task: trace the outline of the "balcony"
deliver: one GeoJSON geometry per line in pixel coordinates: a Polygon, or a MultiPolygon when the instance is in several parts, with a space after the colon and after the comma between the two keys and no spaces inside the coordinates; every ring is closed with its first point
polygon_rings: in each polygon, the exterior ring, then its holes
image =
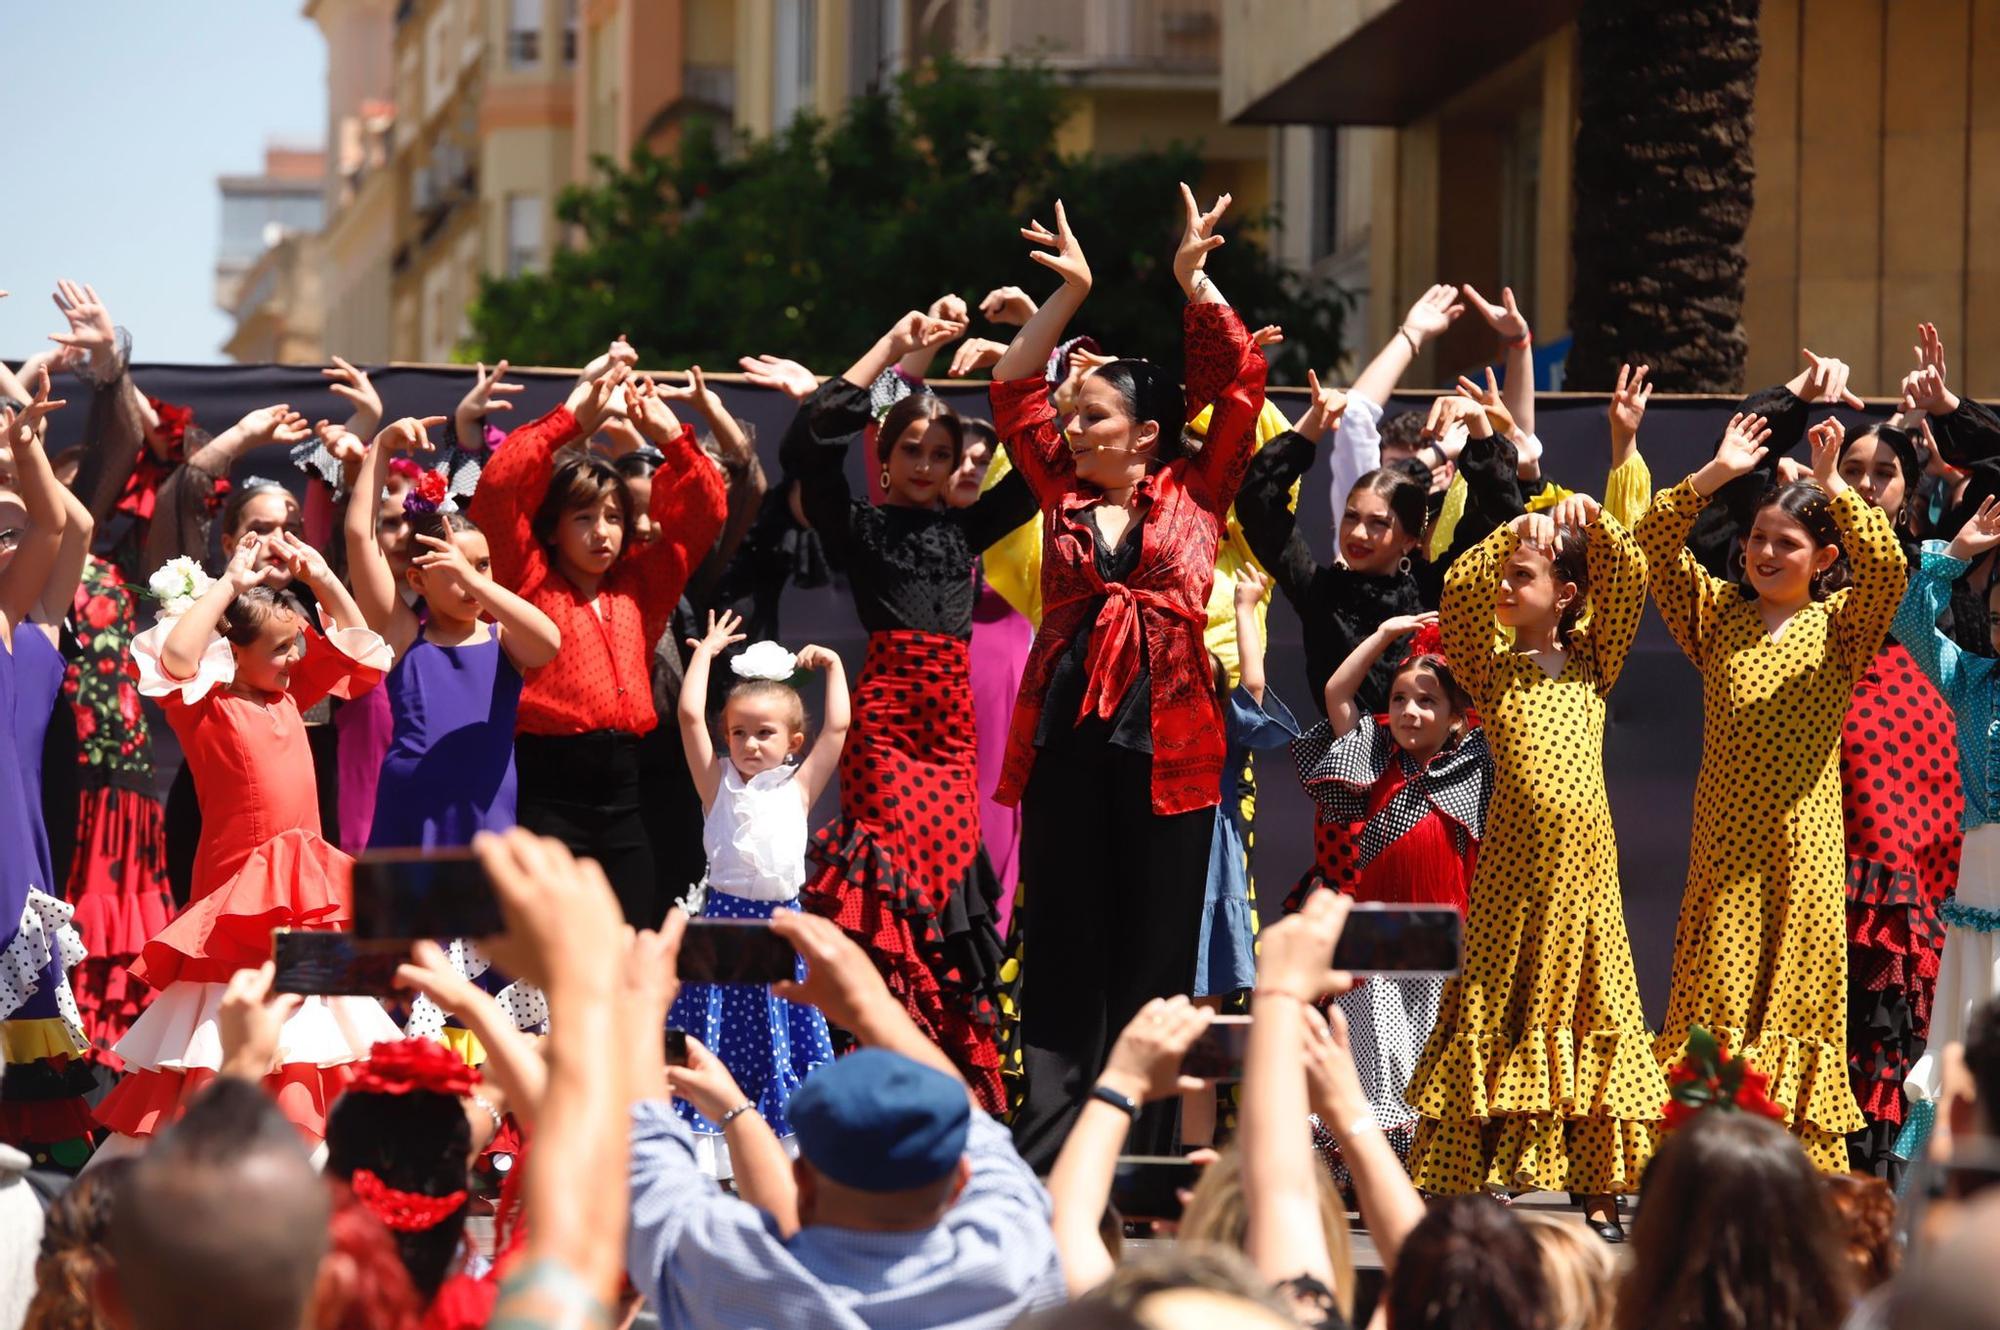
{"type": "Polygon", "coordinates": [[[970,64],[996,63],[1007,57],[1039,59],[1060,72],[1216,74],[1221,60],[1221,0],[1104,0],[1081,4],[1073,0],[974,0],[960,8],[954,46],[956,55],[970,64]]]}

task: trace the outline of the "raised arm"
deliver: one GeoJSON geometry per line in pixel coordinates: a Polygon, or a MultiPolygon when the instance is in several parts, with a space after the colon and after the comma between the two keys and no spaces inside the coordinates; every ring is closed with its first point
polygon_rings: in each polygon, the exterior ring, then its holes
{"type": "Polygon", "coordinates": [[[49,414],[67,404],[49,397],[49,377],[45,366],[36,377],[31,402],[18,416],[9,408],[0,408],[0,435],[12,443],[20,496],[27,513],[28,529],[4,572],[0,572],[0,611],[10,628],[27,621],[40,605],[62,547],[66,513],[62,492],[44,450],[42,423],[49,414]]]}
{"type": "Polygon", "coordinates": [[[1881,649],[1907,585],[1907,563],[1889,517],[1850,488],[1838,472],[1838,461],[1845,434],[1843,425],[1831,416],[1809,431],[1815,480],[1832,495],[1832,514],[1852,577],[1851,586],[1837,595],[1834,606],[1837,639],[1850,675],[1858,678],[1881,649]]]}
{"type": "Polygon", "coordinates": [[[1310,438],[1294,430],[1275,435],[1251,460],[1235,499],[1236,516],[1250,550],[1295,608],[1304,612],[1313,579],[1320,569],[1308,544],[1297,530],[1291,490],[1311,466],[1316,453],[1310,438]]]}
{"type": "Polygon", "coordinates": [[[1354,1060],[1346,1017],[1338,1007],[1330,1007],[1323,1021],[1317,1011],[1304,1015],[1307,1073],[1313,1109],[1339,1146],[1350,1175],[1363,1224],[1382,1261],[1385,1272],[1394,1270],[1403,1241],[1425,1215],[1426,1206],[1373,1114],[1354,1060]]]}
{"type": "Polygon", "coordinates": [[[495,998],[454,968],[444,949],[431,939],[416,940],[410,960],[397,968],[396,986],[422,993],[447,1014],[458,1018],[479,1041],[486,1053],[485,1076],[499,1086],[510,1112],[527,1128],[532,1131],[547,1084],[547,1068],[530,1037],[520,1032],[495,998]]]}
{"type": "Polygon", "coordinates": [[[1460,290],[1465,305],[1480,314],[1500,339],[1505,365],[1504,403],[1524,437],[1535,434],[1535,403],[1531,328],[1520,310],[1510,286],[1502,288],[1500,305],[1489,302],[1470,284],[1463,284],[1460,290]]]}
{"type": "Polygon", "coordinates": [[[1652,492],[1652,474],[1637,446],[1638,433],[1654,387],[1647,379],[1648,367],[1622,365],[1608,413],[1611,445],[1610,470],[1606,482],[1603,506],[1619,523],[1629,529],[1635,526],[1648,507],[1652,492]]]}
{"type": "Polygon", "coordinates": [[[1939,616],[1950,603],[1953,585],[1968,572],[1975,561],[2000,545],[2000,500],[1988,495],[1950,542],[1927,541],[1894,617],[1891,630],[1947,699],[1955,696],[1969,672],[1990,670],[1993,662],[1965,651],[1936,627],[1939,616]]]}
{"type": "Polygon", "coordinates": [[[289,447],[305,440],[312,432],[304,417],[283,403],[250,411],[235,424],[200,447],[160,485],[144,551],[144,566],[149,572],[173,558],[184,556],[200,561],[207,557],[214,512],[212,501],[241,455],[265,444],[289,447]]]}
{"type": "Polygon", "coordinates": [[[526,673],[551,663],[561,649],[561,631],[554,621],[530,601],[496,582],[489,574],[490,561],[476,568],[454,539],[418,534],[412,538],[423,549],[412,558],[412,566],[422,570],[445,569],[453,573],[495,624],[502,649],[518,671],[526,673]]]}
{"type": "Polygon", "coordinates": [[[1590,654],[1593,683],[1601,695],[1609,692],[1622,672],[1643,613],[1648,571],[1647,557],[1635,537],[1588,495],[1578,494],[1562,500],[1551,514],[1557,526],[1577,527],[1585,533],[1590,619],[1579,646],[1590,654]]]}
{"type": "Polygon", "coordinates": [[[993,382],[1041,377],[1069,322],[1090,291],[1091,273],[1082,249],[1070,230],[1062,201],[1055,201],[1056,230],[1052,232],[1036,220],[1021,230],[1022,237],[1053,252],[1032,251],[1030,258],[1055,272],[1063,284],[1036,310],[1010,342],[1006,351],[992,369],[993,382]]]}
{"type": "Polygon", "coordinates": [[[721,779],[720,762],[729,759],[716,753],[706,711],[710,688],[709,679],[714,659],[729,646],[744,640],[740,616],[726,610],[720,616],[713,610],[708,611],[708,630],[702,639],[689,639],[691,654],[683,678],[677,706],[677,717],[682,737],[685,759],[705,813],[712,805],[721,779]]]}
{"type": "Polygon", "coordinates": [[[1464,305],[1458,302],[1459,289],[1445,283],[1431,286],[1410,308],[1396,333],[1363,370],[1349,389],[1350,396],[1364,398],[1379,408],[1387,405],[1398,383],[1426,342],[1447,330],[1464,311],[1464,305]]]}
{"type": "Polygon", "coordinates": [[[533,521],[551,483],[554,454],[583,435],[580,421],[567,403],[515,430],[485,465],[467,512],[489,537],[495,578],[517,592],[529,593],[548,575],[549,558],[533,530],[533,521]]]}
{"type": "Polygon", "coordinates": [[[45,582],[41,600],[32,618],[46,627],[52,636],[70,613],[90,554],[95,524],[88,510],[75,493],[58,485],[58,492],[63,510],[63,528],[59,546],[50,574],[45,582]]]}
{"type": "Polygon", "coordinates": [[[240,593],[258,585],[282,586],[291,579],[292,572],[283,559],[259,566],[259,559],[267,540],[277,539],[252,533],[240,540],[223,574],[173,624],[161,644],[160,661],[163,672],[174,681],[193,679],[209,643],[217,637],[221,618],[240,593]]]}
{"type": "Polygon", "coordinates": [[[1718,490],[1757,469],[1765,460],[1773,430],[1762,416],[1734,414],[1713,459],[1676,486],[1659,493],[1633,533],[1645,556],[1650,586],[1664,622],[1682,650],[1699,666],[1719,611],[1733,591],[1730,585],[1709,574],[1685,543],[1696,518],[1718,490]]]}
{"type": "Polygon", "coordinates": [[[1236,573],[1234,598],[1234,622],[1239,664],[1239,684],[1261,708],[1267,685],[1265,667],[1265,642],[1258,611],[1270,587],[1270,581],[1253,566],[1247,564],[1236,573]]]}
{"type": "MultiPolygon", "coordinates": [[[[348,574],[354,598],[369,627],[387,640],[399,654],[413,641],[421,628],[413,611],[404,603],[379,540],[379,497],[386,482],[391,454],[400,449],[428,447],[427,422],[410,419],[397,421],[366,445],[357,479],[343,518],[348,574]]],[[[343,427],[324,424],[321,431],[328,450],[339,457],[352,451],[360,441],[343,427]]]]}
{"type": "Polygon", "coordinates": [[[1338,737],[1351,733],[1359,722],[1361,711],[1356,698],[1374,666],[1397,640],[1439,621],[1439,612],[1431,611],[1409,616],[1395,616],[1384,621],[1355,647],[1328,678],[1324,691],[1326,715],[1332,735],[1338,737]]]}
{"type": "Polygon", "coordinates": [[[630,555],[614,574],[621,582],[630,578],[641,609],[647,649],[650,653],[664,631],[694,569],[711,552],[726,516],[726,491],[721,468],[702,451],[691,428],[679,424],[659,394],[657,385],[649,378],[632,386],[629,396],[635,423],[662,456],[649,501],[649,513],[661,533],[659,539],[630,555]]]}
{"type": "Polygon", "coordinates": [[[824,712],[820,734],[799,766],[797,778],[808,811],[838,768],[839,758],[851,724],[851,704],[842,661],[838,654],[824,647],[808,645],[797,654],[798,668],[809,670],[823,670],[826,676],[824,712]]]}
{"type": "Polygon", "coordinates": [[[526,386],[502,381],[510,366],[504,357],[489,372],[483,362],[477,364],[474,382],[454,409],[454,433],[460,447],[477,452],[483,447],[483,432],[488,417],[494,413],[514,411],[515,405],[508,397],[524,392],[526,386]]]}
{"type": "Polygon", "coordinates": [[[1484,704],[1494,695],[1496,659],[1494,602],[1502,568],[1514,552],[1520,540],[1512,524],[1500,526],[1453,562],[1445,576],[1438,618],[1442,646],[1455,676],[1474,699],[1484,704]]]}

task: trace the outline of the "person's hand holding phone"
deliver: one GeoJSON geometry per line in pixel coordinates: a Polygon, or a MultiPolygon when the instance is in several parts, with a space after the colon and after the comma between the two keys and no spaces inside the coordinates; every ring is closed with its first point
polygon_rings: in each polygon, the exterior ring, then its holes
{"type": "Polygon", "coordinates": [[[258,968],[238,970],[227,983],[216,1017],[222,1051],[220,1074],[257,1082],[276,1068],[284,1024],[305,1000],[299,993],[272,993],[276,964],[268,960],[258,968]]]}
{"type": "Polygon", "coordinates": [[[672,1095],[686,1101],[711,1122],[718,1122],[726,1113],[747,1101],[745,1095],[723,1062],[692,1035],[687,1035],[687,1064],[668,1068],[668,1081],[672,1095]]]}
{"type": "Polygon", "coordinates": [[[1307,1011],[1303,1020],[1304,1060],[1307,1073],[1309,1105],[1330,1131],[1339,1137],[1354,1123],[1370,1118],[1371,1108],[1353,1055],[1346,1015],[1336,1006],[1323,1015],[1316,1009],[1307,1011]]]}
{"type": "Polygon", "coordinates": [[[396,983],[399,988],[411,989],[428,998],[447,1015],[460,1016],[481,990],[452,965],[448,953],[433,940],[420,939],[413,942],[410,959],[400,964],[396,972],[396,983]]]}
{"type": "Polygon", "coordinates": [[[857,1033],[866,1027],[869,1004],[889,996],[871,958],[838,925],[819,916],[780,908],[771,915],[771,930],[791,943],[805,963],[807,978],[773,985],[771,991],[777,997],[818,1008],[835,1026],[857,1033]]]}
{"type": "Polygon", "coordinates": [[[1205,1082],[1180,1075],[1182,1060],[1188,1049],[1208,1026],[1213,1013],[1196,1005],[1184,994],[1169,998],[1155,998],[1143,1006],[1121,1033],[1097,1082],[1137,1103],[1169,1098],[1187,1090],[1199,1090],[1205,1082]]]}
{"type": "Polygon", "coordinates": [[[1354,986],[1351,975],[1332,969],[1330,963],[1352,904],[1348,897],[1323,888],[1310,894],[1299,912],[1269,925],[1261,934],[1254,993],[1258,996],[1279,995],[1289,997],[1310,1006],[1324,997],[1344,993],[1354,986]]]}

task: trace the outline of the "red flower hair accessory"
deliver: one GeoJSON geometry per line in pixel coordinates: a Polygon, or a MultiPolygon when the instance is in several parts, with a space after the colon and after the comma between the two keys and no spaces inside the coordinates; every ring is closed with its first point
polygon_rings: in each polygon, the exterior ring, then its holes
{"type": "Polygon", "coordinates": [[[425,471],[412,482],[404,497],[404,509],[406,513],[431,513],[439,511],[448,501],[448,483],[442,473],[435,471],[425,471]]]}
{"type": "Polygon", "coordinates": [[[420,1092],[436,1093],[456,1098],[471,1094],[482,1081],[481,1073],[446,1046],[427,1039],[415,1038],[377,1043],[347,1089],[352,1092],[398,1095],[420,1092]]]}
{"type": "Polygon", "coordinates": [[[177,456],[183,443],[186,430],[193,421],[195,413],[191,407],[170,403],[158,398],[148,397],[147,401],[158,419],[160,432],[171,445],[172,454],[177,456]]]}
{"type": "Polygon", "coordinates": [[[1410,640],[1409,653],[1411,657],[1430,656],[1445,659],[1441,629],[1436,622],[1430,622],[1417,629],[1410,640]]]}
{"type": "Polygon", "coordinates": [[[1764,1116],[1782,1125],[1786,1119],[1783,1109],[1768,1097],[1769,1078],[1740,1056],[1731,1057],[1725,1044],[1703,1026],[1691,1026],[1685,1056],[1668,1074],[1670,1097],[1662,1110],[1663,1130],[1673,1130],[1705,1110],[1742,1111],[1764,1116]]]}
{"type": "Polygon", "coordinates": [[[467,1202],[467,1192],[462,1189],[440,1196],[401,1190],[391,1187],[370,1169],[357,1169],[351,1177],[350,1184],[355,1197],[389,1229],[399,1233],[426,1231],[441,1224],[467,1202]]]}
{"type": "Polygon", "coordinates": [[[423,475],[423,468],[412,459],[406,456],[392,457],[389,463],[390,474],[403,477],[406,481],[415,482],[423,475]]]}

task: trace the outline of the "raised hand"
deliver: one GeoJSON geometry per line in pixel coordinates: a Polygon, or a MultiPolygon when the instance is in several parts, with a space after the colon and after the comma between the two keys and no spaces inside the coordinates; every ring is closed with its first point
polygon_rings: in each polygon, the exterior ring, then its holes
{"type": "Polygon", "coordinates": [[[315,422],[312,428],[327,451],[350,475],[350,484],[353,472],[365,459],[369,444],[345,425],[323,419],[315,422]]]}
{"type": "Polygon", "coordinates": [[[773,996],[818,1008],[834,1024],[851,1032],[866,1029],[869,1005],[876,1002],[893,1003],[875,965],[866,952],[832,920],[780,907],[771,917],[771,931],[791,942],[806,965],[806,980],[775,983],[770,990],[773,996]]]}
{"type": "Polygon", "coordinates": [[[435,446],[428,436],[429,430],[445,423],[445,416],[429,416],[424,418],[404,417],[393,421],[376,435],[373,446],[391,452],[434,452],[435,446]]]}
{"type": "Polygon", "coordinates": [[[1398,331],[1410,340],[1413,353],[1421,347],[1422,342],[1443,333],[1463,314],[1465,306],[1457,302],[1458,288],[1447,284],[1437,284],[1428,289],[1409,309],[1398,331]]]}
{"type": "Polygon", "coordinates": [[[1555,527],[1582,530],[1596,521],[1601,513],[1601,505],[1590,494],[1576,493],[1559,500],[1548,512],[1555,527]]]}
{"type": "Polygon", "coordinates": [[[305,1000],[301,993],[272,993],[276,964],[267,960],[259,968],[238,970],[227,983],[216,1015],[217,1031],[222,1053],[222,1074],[259,1081],[277,1067],[284,1024],[305,1000]]]}
{"type": "Polygon", "coordinates": [[[1460,393],[1478,404],[1484,414],[1492,433],[1511,439],[1518,434],[1518,427],[1504,401],[1493,370],[1490,366],[1485,370],[1485,384],[1483,388],[1462,374],[1456,382],[1460,393]]]}
{"type": "Polygon", "coordinates": [[[1459,290],[1467,307],[1478,312],[1501,338],[1506,343],[1518,343],[1530,337],[1530,326],[1520,311],[1511,287],[1502,287],[1502,304],[1496,305],[1488,301],[1470,284],[1462,284],[1459,290]]]}
{"type": "Polygon", "coordinates": [[[1235,573],[1234,604],[1238,610],[1251,609],[1264,599],[1271,586],[1270,579],[1253,566],[1246,564],[1235,573]]]}
{"type": "Polygon", "coordinates": [[[1796,396],[1809,403],[1844,403],[1855,408],[1861,408],[1866,404],[1847,387],[1851,371],[1847,363],[1836,358],[1819,356],[1808,349],[1801,348],[1807,363],[1806,368],[1786,385],[1796,396]]]}
{"type": "Polygon", "coordinates": [[[1154,998],[1141,1007],[1119,1036],[1097,1081],[1140,1103],[1170,1098],[1184,1090],[1200,1090],[1204,1082],[1180,1075],[1180,1066],[1190,1046],[1210,1024],[1212,1012],[1196,1005],[1184,994],[1168,998],[1154,998]]]}
{"type": "Polygon", "coordinates": [[[681,422],[667,404],[653,379],[648,375],[634,378],[627,387],[627,401],[630,418],[650,440],[662,444],[678,436],[682,428],[681,422]]]}
{"type": "Polygon", "coordinates": [[[962,327],[969,325],[970,318],[967,303],[963,298],[955,294],[947,294],[939,297],[930,304],[926,311],[927,317],[946,323],[958,324],[962,327]]]}
{"type": "Polygon", "coordinates": [[[1464,395],[1444,394],[1434,400],[1423,432],[1424,436],[1442,447],[1455,459],[1456,453],[1445,441],[1455,433],[1459,435],[1457,449],[1462,451],[1465,437],[1487,437],[1491,431],[1488,414],[1483,404],[1474,398],[1464,395]]]}
{"type": "Polygon", "coordinates": [[[1435,611],[1427,611],[1412,615],[1391,616],[1380,623],[1376,631],[1393,641],[1437,623],[1440,615],[1435,611]]]}
{"type": "Polygon", "coordinates": [[[732,645],[744,641],[746,635],[739,631],[743,622],[741,616],[732,611],[725,610],[719,615],[711,609],[708,613],[708,625],[706,634],[698,639],[693,638],[687,639],[687,645],[694,651],[715,655],[732,645]]]}
{"type": "Polygon", "coordinates": [[[1069,228],[1063,202],[1058,199],[1055,205],[1056,228],[1053,232],[1034,219],[1019,232],[1024,238],[1053,252],[1031,251],[1032,260],[1058,274],[1066,285],[1087,292],[1091,284],[1091,273],[1081,246],[1069,228]]]}
{"type": "Polygon", "coordinates": [[[1960,400],[1947,388],[1942,371],[1935,366],[1924,366],[1912,372],[1904,381],[1903,389],[1904,399],[1912,409],[1928,415],[1940,415],[1949,414],[1957,409],[1960,400]]]}
{"type": "Polygon", "coordinates": [[[1635,440],[1650,399],[1652,386],[1647,380],[1648,366],[1621,365],[1609,408],[1609,415],[1614,451],[1629,448],[1635,440]]]}
{"type": "Polygon", "coordinates": [[[1308,385],[1311,396],[1310,404],[1295,426],[1296,431],[1310,439],[1317,440],[1343,416],[1347,400],[1346,394],[1337,388],[1321,385],[1314,370],[1308,369],[1308,385]]]}
{"type": "Polygon", "coordinates": [[[592,859],[577,860],[561,842],[517,828],[503,833],[480,832],[472,845],[493,886],[507,930],[504,934],[481,944],[496,966],[549,992],[552,1005],[561,1006],[566,990],[615,991],[617,966],[607,967],[604,959],[623,951],[625,926],[618,902],[601,868],[592,859]]]}
{"type": "Polygon", "coordinates": [[[745,1102],[746,1097],[723,1061],[691,1034],[687,1039],[688,1055],[686,1065],[668,1068],[669,1085],[673,1095],[686,1101],[711,1120],[719,1119],[736,1106],[745,1102]]]}
{"type": "Polygon", "coordinates": [[[658,397],[665,402],[685,402],[706,418],[712,420],[727,413],[722,400],[707,384],[700,365],[690,365],[686,385],[649,381],[658,397]]]}
{"type": "Polygon", "coordinates": [[[1548,554],[1553,552],[1557,537],[1557,526],[1552,513],[1546,512],[1525,513],[1513,518],[1509,525],[1520,544],[1548,554]]]}
{"type": "Polygon", "coordinates": [[[1766,458],[1772,431],[1765,418],[1754,413],[1732,415],[1713,457],[1690,478],[1697,493],[1705,497],[1711,495],[1724,484],[1750,473],[1766,458]]]}
{"type": "Polygon", "coordinates": [[[1807,439],[1810,448],[1813,477],[1830,495],[1838,494],[1847,488],[1845,481],[1839,476],[1838,464],[1845,437],[1845,427],[1835,418],[1829,417],[1808,428],[1807,439]]]}
{"type": "MultiPolygon", "coordinates": [[[[474,421],[496,412],[514,410],[514,404],[506,398],[525,391],[525,385],[502,381],[509,368],[509,362],[503,358],[488,372],[483,362],[477,363],[475,380],[455,409],[455,415],[460,421],[474,421]]],[[[462,444],[471,442],[461,439],[462,444]]]]}
{"type": "Polygon", "coordinates": [[[282,560],[291,575],[316,587],[322,586],[332,578],[330,566],[319,550],[302,539],[282,529],[269,534],[266,547],[272,557],[282,560]]]}
{"type": "Polygon", "coordinates": [[[52,298],[69,325],[69,333],[50,334],[49,340],[89,355],[93,362],[102,365],[116,350],[116,331],[111,317],[92,286],[61,279],[52,298]]]}
{"type": "Polygon", "coordinates": [[[1284,335],[1281,325],[1262,325],[1251,334],[1253,344],[1261,348],[1282,344],[1284,340],[1284,335]]]}
{"type": "Polygon", "coordinates": [[[800,670],[811,671],[825,670],[839,663],[838,655],[827,648],[817,645],[806,645],[799,650],[795,657],[795,667],[800,670]]]}
{"type": "Polygon", "coordinates": [[[311,429],[303,415],[291,409],[289,404],[282,403],[252,410],[240,419],[234,427],[250,444],[278,444],[288,446],[302,441],[311,435],[311,429]]]}
{"type": "Polygon", "coordinates": [[[411,959],[398,967],[395,978],[396,987],[414,990],[428,997],[445,1013],[455,1015],[476,1000],[477,986],[452,966],[448,955],[438,943],[429,939],[419,939],[413,943],[411,959]]]}
{"type": "Polygon", "coordinates": [[[252,532],[238,542],[221,580],[228,585],[233,595],[239,595],[257,586],[282,586],[291,580],[293,573],[276,541],[275,534],[268,536],[252,532]],[[265,562],[268,544],[270,561],[265,562]]]}
{"type": "Polygon", "coordinates": [[[439,570],[455,573],[467,587],[476,586],[481,576],[454,541],[416,533],[412,538],[426,549],[411,559],[412,566],[426,570],[439,570]]]}
{"type": "Polygon", "coordinates": [[[1282,995],[1307,1004],[1315,1004],[1320,998],[1345,992],[1352,987],[1352,977],[1331,969],[1331,961],[1352,903],[1349,898],[1325,889],[1310,894],[1301,910],[1266,927],[1260,938],[1256,980],[1257,995],[1282,995]]]}
{"type": "Polygon", "coordinates": [[[1947,368],[1945,350],[1941,337],[1933,323],[1925,322],[1918,326],[1919,341],[1913,348],[1920,368],[1935,370],[1941,383],[1947,378],[1947,368]]]}
{"type": "Polygon", "coordinates": [[[367,373],[338,356],[332,356],[333,368],[322,369],[321,374],[328,379],[330,391],[350,403],[353,416],[363,422],[357,427],[362,433],[380,421],[384,413],[383,401],[367,373]]]}
{"type": "Polygon", "coordinates": [[[931,351],[962,335],[966,325],[962,322],[950,322],[913,309],[907,313],[893,326],[888,335],[893,356],[898,359],[914,351],[931,351]]]}
{"type": "Polygon", "coordinates": [[[1972,562],[1995,548],[2000,548],[2000,499],[1990,495],[1982,499],[1977,510],[1965,523],[1947,546],[1946,554],[1965,562],[1972,562]]]}
{"type": "Polygon", "coordinates": [[[4,435],[13,447],[38,445],[43,436],[46,419],[56,411],[67,406],[67,399],[50,399],[51,383],[48,366],[37,366],[28,406],[17,414],[11,415],[4,435]]]}
{"type": "Polygon", "coordinates": [[[1199,281],[1203,278],[1206,259],[1210,252],[1224,244],[1224,238],[1216,233],[1216,227],[1233,199],[1227,192],[1221,195],[1206,213],[1199,208],[1192,190],[1184,181],[1179,187],[1185,211],[1185,223],[1183,233],[1173,261],[1174,272],[1184,291],[1192,298],[1199,281]]]}
{"type": "Polygon", "coordinates": [[[948,368],[948,376],[953,377],[963,377],[975,371],[987,368],[996,363],[1005,351],[1007,345],[993,340],[975,337],[966,339],[955,349],[948,368]]]}
{"type": "Polygon", "coordinates": [[[580,383],[571,393],[569,405],[580,434],[586,438],[596,433],[607,420],[623,414],[619,404],[621,392],[630,374],[630,365],[618,363],[597,378],[580,383]]]}
{"type": "Polygon", "coordinates": [[[990,323],[1018,327],[1026,324],[1040,306],[1018,286],[1007,285],[993,289],[983,297],[978,306],[980,314],[990,323]]]}
{"type": "Polygon", "coordinates": [[[795,361],[771,355],[739,358],[739,366],[753,385],[777,389],[797,401],[803,401],[819,389],[819,380],[809,369],[795,361]]]}

